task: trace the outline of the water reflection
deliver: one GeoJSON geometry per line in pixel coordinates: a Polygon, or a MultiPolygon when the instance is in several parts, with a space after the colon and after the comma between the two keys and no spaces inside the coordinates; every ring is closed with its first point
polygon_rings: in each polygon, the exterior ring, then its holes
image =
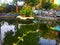
{"type": "MultiPolygon", "coordinates": [[[[15,25],[11,24],[10,26],[8,22],[5,22],[0,25],[2,25],[1,28],[1,40],[3,40],[5,36],[3,35],[7,32],[12,30],[15,34],[15,25]]],[[[54,39],[46,39],[42,37],[41,37],[39,42],[40,44],[41,45],[56,45],[56,40],[54,39]]],[[[21,24],[18,24],[18,28],[20,29],[21,24]]],[[[56,26],[56,30],[57,28],[58,26],[56,26]]],[[[60,28],[60,27],[59,27],[59,28],[60,28]]]]}
{"type": "Polygon", "coordinates": [[[41,37],[39,42],[40,44],[41,45],[56,45],[56,40],[54,39],[50,40],[52,39],[46,39],[42,37],[41,37]]]}
{"type": "Polygon", "coordinates": [[[58,24],[57,26],[51,27],[50,28],[50,29],[58,31],[60,31],[60,26],[58,24]]]}
{"type": "Polygon", "coordinates": [[[4,22],[1,27],[1,40],[3,40],[5,36],[3,35],[7,32],[12,30],[15,34],[15,25],[9,25],[8,22],[4,22]]]}
{"type": "Polygon", "coordinates": [[[60,26],[58,24],[55,28],[55,30],[60,31],[60,26]]]}

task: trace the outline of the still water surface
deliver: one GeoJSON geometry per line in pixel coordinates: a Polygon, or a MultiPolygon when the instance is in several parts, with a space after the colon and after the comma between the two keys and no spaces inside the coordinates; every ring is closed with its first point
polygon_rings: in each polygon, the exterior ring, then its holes
{"type": "MultiPolygon", "coordinates": [[[[12,24],[10,26],[8,22],[4,22],[3,24],[1,23],[1,40],[3,40],[5,36],[5,33],[12,30],[14,32],[14,36],[16,31],[15,31],[15,25],[12,24]]],[[[45,39],[42,37],[40,38],[39,43],[40,45],[56,45],[56,40],[55,39],[52,39],[52,40],[51,39],[45,39]]],[[[17,26],[20,27],[20,26],[17,26]]],[[[19,25],[20,25],[20,24],[19,25]]]]}

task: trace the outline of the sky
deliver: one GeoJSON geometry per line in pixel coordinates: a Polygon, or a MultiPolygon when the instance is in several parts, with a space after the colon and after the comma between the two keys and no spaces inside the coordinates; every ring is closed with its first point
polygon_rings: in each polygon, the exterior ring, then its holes
{"type": "Polygon", "coordinates": [[[54,0],[54,3],[60,5],[60,0],[54,0]]]}
{"type": "MultiPolygon", "coordinates": [[[[7,3],[6,4],[8,3],[10,6],[12,4],[13,0],[0,0],[0,6],[2,2],[3,3],[7,3]]],[[[21,6],[25,3],[21,1],[19,2],[20,1],[17,2],[19,6],[21,6]]]]}
{"type": "Polygon", "coordinates": [[[3,3],[9,3],[13,1],[14,0],[1,0],[0,2],[3,3]]]}
{"type": "MultiPolygon", "coordinates": [[[[13,2],[13,0],[0,0],[0,4],[3,3],[8,3],[9,4],[13,2]]],[[[56,4],[59,4],[60,6],[60,0],[54,0],[55,5],[56,4]]]]}

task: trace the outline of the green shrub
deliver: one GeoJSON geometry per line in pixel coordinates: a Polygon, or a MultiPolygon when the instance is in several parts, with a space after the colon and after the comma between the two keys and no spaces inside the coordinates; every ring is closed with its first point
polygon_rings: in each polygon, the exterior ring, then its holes
{"type": "Polygon", "coordinates": [[[50,7],[52,3],[48,2],[44,2],[42,5],[42,8],[46,9],[50,9],[50,7]]]}
{"type": "Polygon", "coordinates": [[[50,9],[53,8],[58,8],[58,5],[53,3],[51,3],[50,9]]]}
{"type": "Polygon", "coordinates": [[[22,7],[21,11],[20,9],[20,14],[24,16],[32,16],[33,15],[32,8],[29,6],[25,7],[22,7]]]}

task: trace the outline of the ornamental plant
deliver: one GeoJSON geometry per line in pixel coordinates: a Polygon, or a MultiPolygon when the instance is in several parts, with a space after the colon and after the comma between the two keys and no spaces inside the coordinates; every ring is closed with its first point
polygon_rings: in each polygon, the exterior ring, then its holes
{"type": "Polygon", "coordinates": [[[32,8],[29,6],[24,6],[26,7],[22,7],[21,11],[20,9],[20,13],[23,17],[24,16],[28,17],[33,15],[32,8]]]}

